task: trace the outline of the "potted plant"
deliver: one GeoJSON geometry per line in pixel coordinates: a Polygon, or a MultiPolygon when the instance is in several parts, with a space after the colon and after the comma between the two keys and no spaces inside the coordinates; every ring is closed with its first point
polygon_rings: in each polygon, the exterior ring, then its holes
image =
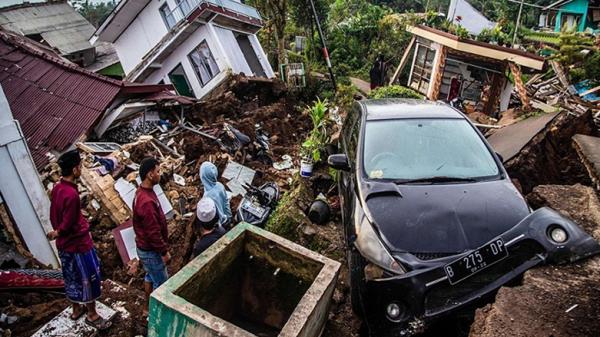
{"type": "Polygon", "coordinates": [[[326,100],[322,101],[318,98],[313,106],[308,108],[309,114],[313,123],[313,127],[307,140],[302,144],[301,159],[301,176],[306,177],[311,177],[314,165],[321,160],[321,152],[328,141],[329,137],[327,130],[327,124],[326,115],[328,108],[328,104],[326,100]]]}

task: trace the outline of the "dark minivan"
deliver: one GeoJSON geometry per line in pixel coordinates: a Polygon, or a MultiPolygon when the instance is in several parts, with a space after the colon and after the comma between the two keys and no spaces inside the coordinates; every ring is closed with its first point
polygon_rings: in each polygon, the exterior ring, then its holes
{"type": "Polygon", "coordinates": [[[363,318],[373,336],[405,336],[421,332],[432,320],[456,310],[494,291],[532,267],[544,262],[569,262],[599,252],[600,246],[574,223],[546,207],[533,212],[507,175],[501,160],[475,126],[460,112],[443,103],[405,99],[386,99],[357,102],[344,121],[340,143],[341,153],[330,156],[327,161],[331,167],[340,170],[339,187],[351,282],[351,298],[354,311],[363,318]]]}

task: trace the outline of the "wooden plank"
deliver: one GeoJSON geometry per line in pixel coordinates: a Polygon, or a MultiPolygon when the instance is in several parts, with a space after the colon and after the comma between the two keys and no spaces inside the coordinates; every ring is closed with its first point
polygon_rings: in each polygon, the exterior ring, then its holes
{"type": "Polygon", "coordinates": [[[410,51],[411,51],[414,45],[416,40],[416,36],[414,34],[411,39],[407,48],[406,48],[399,65],[391,79],[389,85],[393,85],[395,81],[396,81],[402,70],[405,66],[408,60],[408,56],[410,55],[410,51]]]}
{"type": "Polygon", "coordinates": [[[26,246],[22,241],[20,234],[16,228],[12,219],[6,207],[6,203],[0,203],[0,221],[4,226],[7,232],[11,237],[15,245],[14,245],[17,252],[22,255],[29,258],[33,258],[32,254],[29,251],[26,246]]]}
{"type": "Polygon", "coordinates": [[[580,97],[583,97],[589,94],[597,92],[599,89],[600,91],[600,86],[596,86],[598,87],[593,88],[579,94],[580,97]]]}
{"type": "Polygon", "coordinates": [[[552,60],[553,61],[550,61],[551,65],[559,80],[562,86],[566,89],[570,86],[570,83],[567,76],[564,71],[562,65],[561,65],[556,61],[552,60]]]}

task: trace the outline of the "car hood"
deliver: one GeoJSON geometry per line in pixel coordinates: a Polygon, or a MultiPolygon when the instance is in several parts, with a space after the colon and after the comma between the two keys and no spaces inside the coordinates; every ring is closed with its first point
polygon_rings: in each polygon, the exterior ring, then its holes
{"type": "Polygon", "coordinates": [[[367,200],[362,202],[374,225],[378,229],[383,241],[392,252],[429,253],[443,253],[454,254],[479,247],[519,223],[530,211],[524,199],[508,178],[501,180],[463,184],[403,185],[396,185],[392,183],[364,183],[361,187],[361,195],[367,200]],[[386,190],[395,192],[386,194],[386,190]]]}

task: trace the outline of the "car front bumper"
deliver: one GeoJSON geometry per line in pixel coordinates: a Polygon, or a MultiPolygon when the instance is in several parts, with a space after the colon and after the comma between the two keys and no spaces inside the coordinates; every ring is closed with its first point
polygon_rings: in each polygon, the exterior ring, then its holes
{"type": "Polygon", "coordinates": [[[447,264],[471,253],[470,251],[436,260],[422,261],[409,254],[395,254],[395,257],[405,265],[415,267],[407,274],[367,280],[361,293],[361,301],[369,329],[377,335],[388,334],[398,336],[408,336],[419,332],[431,321],[439,317],[452,312],[489,294],[534,266],[544,263],[563,263],[572,262],[600,252],[600,245],[573,222],[548,208],[541,208],[525,218],[518,224],[500,236],[504,241],[509,257],[480,271],[459,283],[451,285],[443,268],[447,264]],[[551,241],[548,236],[549,228],[560,225],[568,234],[568,240],[561,244],[551,241]],[[393,321],[387,314],[386,309],[393,302],[401,308],[402,315],[393,321]]]}

